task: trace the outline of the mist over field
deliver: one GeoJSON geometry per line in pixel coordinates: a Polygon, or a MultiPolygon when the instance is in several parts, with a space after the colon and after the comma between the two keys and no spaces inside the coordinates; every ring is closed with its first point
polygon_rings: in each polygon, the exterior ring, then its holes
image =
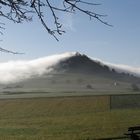
{"type": "MultiPolygon", "coordinates": [[[[83,55],[75,52],[66,52],[68,53],[58,54],[54,55],[40,58],[34,60],[30,60],[22,61],[21,60],[17,61],[10,61],[2,63],[0,63],[0,84],[5,84],[12,83],[20,81],[31,78],[32,77],[38,77],[44,74],[48,74],[53,71],[53,66],[64,60],[71,58],[72,56],[79,55],[79,56],[83,55]]],[[[104,65],[109,66],[110,69],[114,69],[118,72],[123,72],[130,73],[136,76],[140,76],[140,68],[130,67],[132,66],[121,65],[117,65],[105,62],[101,60],[98,60],[93,58],[92,60],[95,62],[99,62],[101,64],[99,65],[104,65]]]]}

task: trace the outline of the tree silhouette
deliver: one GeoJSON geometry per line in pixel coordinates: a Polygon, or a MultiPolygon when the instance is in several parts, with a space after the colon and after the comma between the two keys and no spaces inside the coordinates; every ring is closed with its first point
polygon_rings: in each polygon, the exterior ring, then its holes
{"type": "MultiPolygon", "coordinates": [[[[0,16],[5,18],[16,23],[21,23],[25,21],[32,21],[33,17],[36,16],[38,17],[41,23],[49,34],[51,35],[58,41],[57,35],[61,35],[66,32],[63,29],[63,23],[60,22],[59,17],[57,14],[59,12],[64,12],[68,14],[69,13],[74,14],[72,13],[80,12],[88,16],[89,16],[90,19],[95,19],[106,25],[111,26],[108,22],[104,21],[103,19],[106,15],[95,12],[90,10],[89,6],[96,6],[101,4],[95,3],[91,3],[90,0],[59,0],[59,1],[60,4],[56,4],[58,1],[54,2],[53,0],[0,0],[0,16]],[[52,21],[52,25],[47,23],[51,21],[52,21]],[[84,7],[88,8],[86,9],[82,8],[84,7]],[[48,18],[52,17],[51,18],[51,19],[48,18]],[[48,15],[49,13],[49,17],[48,15]]],[[[1,29],[0,33],[2,34],[2,30],[4,29],[4,23],[0,22],[0,29],[1,29]]],[[[2,48],[1,49],[0,51],[2,51],[14,53],[15,52],[8,51],[2,48]]]]}
{"type": "Polygon", "coordinates": [[[132,85],[131,83],[132,90],[138,92],[136,91],[140,91],[140,90],[137,84],[133,83],[132,85]]]}
{"type": "Polygon", "coordinates": [[[89,84],[85,86],[87,87],[85,88],[89,89],[93,89],[92,85],[89,84]]]}

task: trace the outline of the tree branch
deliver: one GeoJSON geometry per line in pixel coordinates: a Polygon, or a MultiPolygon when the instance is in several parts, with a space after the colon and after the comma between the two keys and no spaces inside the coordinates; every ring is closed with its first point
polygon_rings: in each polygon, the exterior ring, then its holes
{"type": "MultiPolygon", "coordinates": [[[[56,6],[53,2],[52,4],[52,0],[0,0],[0,15],[1,19],[2,17],[7,19],[16,23],[21,23],[25,21],[32,21],[32,17],[35,15],[37,15],[38,16],[41,23],[49,34],[52,35],[58,42],[58,35],[62,35],[65,32],[63,28],[63,23],[59,22],[58,12],[74,13],[79,12],[80,12],[90,17],[90,19],[95,19],[104,24],[108,26],[113,26],[107,22],[103,20],[103,17],[106,17],[106,15],[99,14],[99,13],[88,10],[88,7],[88,6],[92,6],[92,7],[100,5],[101,4],[89,2],[89,0],[59,0],[62,6],[56,6]],[[52,15],[48,16],[47,13],[50,11],[52,15]],[[49,22],[52,21],[51,27],[48,23],[49,22]],[[87,9],[84,9],[83,6],[84,4],[87,8],[87,9]],[[51,16],[52,20],[48,21],[49,20],[48,17],[50,18],[51,16]]],[[[3,29],[3,25],[1,23],[0,29],[3,29]]],[[[2,34],[2,31],[0,31],[0,34],[2,34]]],[[[3,50],[1,49],[0,49],[1,52],[3,50]]]]}

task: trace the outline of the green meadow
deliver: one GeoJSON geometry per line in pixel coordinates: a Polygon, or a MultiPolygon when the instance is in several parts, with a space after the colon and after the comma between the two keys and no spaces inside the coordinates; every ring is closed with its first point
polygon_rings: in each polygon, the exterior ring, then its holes
{"type": "Polygon", "coordinates": [[[42,98],[18,99],[0,99],[0,140],[83,140],[101,138],[107,137],[122,136],[126,132],[128,127],[138,125],[140,124],[140,109],[136,108],[130,109],[131,108],[125,109],[110,109],[110,100],[109,96],[83,96],[79,97],[64,97],[42,98]]]}

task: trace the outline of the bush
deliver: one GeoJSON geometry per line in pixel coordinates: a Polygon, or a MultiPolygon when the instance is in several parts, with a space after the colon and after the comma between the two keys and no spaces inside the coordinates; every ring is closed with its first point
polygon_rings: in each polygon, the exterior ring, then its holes
{"type": "Polygon", "coordinates": [[[137,84],[132,84],[131,86],[133,91],[140,91],[139,86],[138,88],[137,84]]]}
{"type": "Polygon", "coordinates": [[[89,84],[85,86],[87,87],[85,88],[89,89],[93,89],[91,85],[89,84]]]}

